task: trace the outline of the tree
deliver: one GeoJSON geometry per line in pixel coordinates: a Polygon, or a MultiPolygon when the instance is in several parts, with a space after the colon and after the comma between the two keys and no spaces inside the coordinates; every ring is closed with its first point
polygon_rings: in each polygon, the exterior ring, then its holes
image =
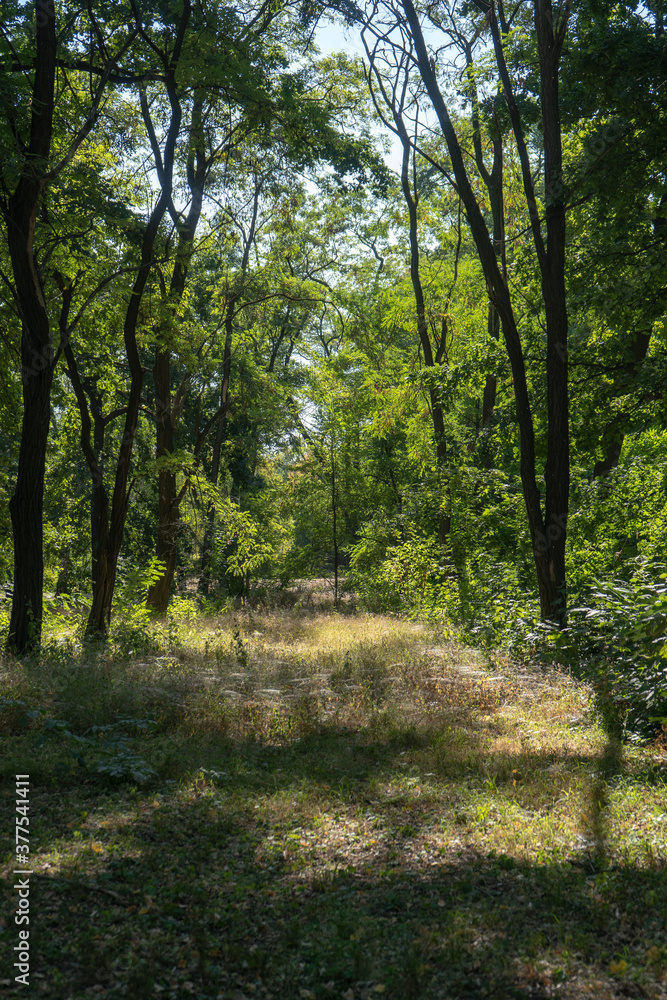
{"type": "MultiPolygon", "coordinates": [[[[12,9],[3,24],[0,54],[13,85],[2,87],[2,137],[8,152],[2,166],[0,209],[11,262],[13,296],[21,324],[21,363],[23,398],[22,430],[15,490],[10,505],[14,542],[14,572],[12,610],[7,645],[18,653],[37,647],[41,639],[43,571],[42,532],[45,458],[49,426],[50,395],[54,371],[64,345],[55,346],[53,320],[45,286],[49,251],[35,242],[38,214],[50,185],[67,169],[95,125],[110,80],[122,56],[129,49],[137,33],[134,17],[126,11],[125,28],[120,19],[106,24],[98,20],[89,7],[80,12],[79,34],[74,33],[72,11],[58,29],[54,0],[35,0],[34,8],[12,9]],[[61,84],[66,91],[72,74],[67,65],[86,29],[89,33],[90,64],[88,97],[72,104],[58,98],[61,84]],[[74,113],[69,121],[61,117],[63,108],[74,113]],[[69,41],[70,51],[62,52],[69,41]]],[[[73,85],[78,98],[85,92],[73,85]]]]}
{"type": "MultiPolygon", "coordinates": [[[[510,285],[499,264],[498,257],[466,162],[439,67],[429,51],[420,16],[411,0],[395,4],[377,4],[363,23],[382,44],[403,53],[410,69],[417,72],[447,145],[449,164],[442,166],[461,199],[482,266],[490,299],[499,315],[512,372],[521,443],[521,481],[532,541],[542,616],[546,619],[563,619],[565,604],[565,548],[569,493],[568,326],[565,287],[565,220],[566,194],[562,172],[562,145],[559,98],[559,66],[570,15],[570,2],[553,7],[551,0],[536,0],[533,4],[533,34],[540,73],[540,101],[543,166],[543,217],[533,176],[536,166],[530,155],[528,127],[508,66],[512,21],[507,18],[502,0],[474,3],[483,16],[476,27],[479,38],[488,31],[495,56],[498,84],[503,93],[520,163],[526,211],[539,271],[546,330],[547,433],[544,510],[536,477],[535,427],[527,383],[525,358],[510,285]]],[[[439,21],[426,14],[425,19],[437,30],[439,21]]],[[[453,7],[445,6],[450,18],[455,21],[453,7]]]]}
{"type": "Polygon", "coordinates": [[[177,78],[177,72],[193,8],[185,1],[174,24],[163,24],[163,39],[155,38],[155,25],[139,27],[138,32],[150,55],[159,61],[168,107],[167,121],[161,147],[156,137],[145,83],[139,83],[141,113],[156,159],[159,191],[143,228],[139,263],[129,296],[123,324],[123,340],[130,377],[130,383],[123,430],[116,461],[112,497],[108,494],[99,460],[90,441],[91,424],[86,397],[72,346],[68,341],[66,354],[68,369],[81,415],[82,427],[81,444],[93,481],[93,490],[98,496],[94,504],[93,547],[96,554],[92,599],[86,633],[95,636],[105,636],[109,627],[118,563],[133,483],[128,484],[133,447],[142,399],[144,372],[138,341],[143,299],[155,261],[155,247],[159,231],[172,200],[176,148],[181,132],[182,111],[177,78]]]}

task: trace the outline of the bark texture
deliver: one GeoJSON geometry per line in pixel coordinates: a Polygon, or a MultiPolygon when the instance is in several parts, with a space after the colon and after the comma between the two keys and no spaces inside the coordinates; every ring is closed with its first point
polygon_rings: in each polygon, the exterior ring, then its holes
{"type": "MultiPolygon", "coordinates": [[[[170,312],[174,316],[184,294],[194,240],[202,209],[205,180],[209,165],[206,161],[202,128],[202,99],[197,97],[193,103],[190,133],[190,151],[187,168],[191,197],[190,208],[185,222],[179,225],[178,243],[169,293],[170,312]]],[[[180,519],[180,501],[177,491],[176,473],[173,466],[160,468],[158,475],[158,514],[156,556],[165,566],[162,576],[149,590],[147,604],[160,613],[165,613],[168,607],[177,560],[180,519]]],[[[177,404],[172,400],[171,381],[171,368],[172,348],[170,336],[158,331],[154,363],[154,377],[156,420],[156,459],[167,459],[173,454],[177,404]]]]}
{"type": "Polygon", "coordinates": [[[43,582],[43,544],[42,539],[45,460],[50,421],[50,396],[54,367],[53,340],[42,280],[34,254],[34,236],[36,217],[42,194],[47,183],[48,161],[51,150],[55,96],[56,46],[55,8],[50,0],[36,0],[36,66],[32,91],[29,147],[25,153],[22,171],[14,192],[2,206],[22,328],[21,343],[23,414],[16,485],[10,504],[14,546],[14,573],[12,606],[7,647],[19,654],[38,647],[41,640],[43,582]]]}

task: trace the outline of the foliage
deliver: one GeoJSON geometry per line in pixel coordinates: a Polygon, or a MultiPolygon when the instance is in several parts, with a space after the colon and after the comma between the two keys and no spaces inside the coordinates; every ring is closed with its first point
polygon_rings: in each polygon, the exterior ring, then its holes
{"type": "Polygon", "coordinates": [[[216,515],[216,523],[213,539],[213,548],[210,570],[211,577],[230,592],[235,593],[239,587],[243,590],[243,582],[246,576],[258,575],[273,552],[272,544],[262,539],[260,525],[253,517],[251,512],[242,510],[239,505],[229,498],[222,496],[209,484],[205,485],[206,496],[212,500],[216,515]]]}
{"type": "MultiPolygon", "coordinates": [[[[413,76],[406,79],[419,150],[408,166],[417,216],[413,233],[400,180],[384,164],[398,162],[379,124],[360,62],[342,53],[319,57],[310,33],[317,10],[248,5],[234,10],[193,5],[186,20],[173,106],[160,69],[159,51],[172,49],[179,5],[150,17],[125,54],[90,131],[45,190],[33,231],[55,342],[43,512],[45,637],[42,651],[55,665],[81,648],[79,622],[89,604],[96,538],[88,526],[114,492],[130,389],[125,326],[147,229],[165,180],[163,151],[173,108],[180,116],[169,202],[157,226],[136,321],[138,361],[143,380],[124,496],[130,502],[121,542],[109,648],[122,658],[146,655],[188,631],[198,607],[309,600],[324,578],[349,605],[429,620],[481,647],[503,646],[525,657],[536,642],[536,575],[521,474],[522,445],[507,350],[494,331],[483,270],[458,193],[450,186],[451,158],[421,110],[425,91],[413,76]],[[171,603],[161,635],[145,605],[173,552],[171,603]],[[423,295],[421,314],[414,297],[413,237],[423,295]],[[81,456],[82,433],[88,436],[97,472],[81,456]],[[80,393],[76,391],[68,345],[79,367],[80,393]],[[168,413],[172,443],[157,438],[168,413]],[[434,407],[442,410],[443,433],[434,432],[434,407]],[[167,525],[174,549],[158,548],[167,525]]],[[[558,643],[583,676],[601,675],[629,730],[662,713],[662,679],[650,643],[626,640],[633,601],[649,610],[667,543],[665,377],[667,353],[665,279],[664,35],[659,8],[586,3],[572,15],[560,81],[565,185],[568,199],[566,256],[571,472],[565,558],[571,621],[558,643]],[[631,588],[615,603],[605,595],[614,587],[631,588]]],[[[517,313],[535,440],[536,489],[544,496],[549,435],[544,306],[520,178],[520,152],[478,4],[423,11],[452,43],[433,63],[444,97],[455,93],[453,124],[476,164],[501,165],[504,247],[497,246],[517,313]]],[[[59,9],[53,156],[62,156],[80,126],[90,99],[85,31],[110,45],[131,36],[133,18],[104,7],[81,11],[82,32],[59,9]]],[[[11,601],[12,530],[9,503],[16,478],[21,429],[21,321],[7,281],[0,292],[2,386],[0,404],[0,578],[11,601]]],[[[30,8],[8,3],[2,21],[0,60],[8,71],[0,86],[3,184],[14,184],[30,114],[34,22],[30,8]]],[[[542,162],[536,41],[528,8],[517,7],[503,43],[533,172],[542,162]]],[[[481,170],[474,191],[489,232],[498,227],[497,205],[481,170]]],[[[13,273],[4,223],[0,272],[13,273]]],[[[106,56],[91,48],[95,79],[106,56]]]]}
{"type": "Polygon", "coordinates": [[[131,781],[144,783],[157,773],[133,749],[133,735],[137,733],[145,734],[155,727],[155,720],[118,717],[114,723],[105,725],[95,725],[77,736],[64,720],[49,718],[45,707],[29,708],[24,700],[0,697],[0,713],[10,713],[14,718],[14,725],[24,731],[30,730],[30,743],[35,750],[40,750],[47,744],[50,752],[59,762],[56,772],[61,779],[75,769],[82,769],[107,781],[131,781]]]}
{"type": "Polygon", "coordinates": [[[534,634],[540,653],[552,660],[569,666],[576,675],[590,681],[596,690],[603,718],[613,735],[629,734],[646,735],[667,724],[667,578],[663,565],[650,565],[640,558],[630,581],[618,580],[592,588],[586,595],[586,602],[571,609],[567,629],[534,634]]]}

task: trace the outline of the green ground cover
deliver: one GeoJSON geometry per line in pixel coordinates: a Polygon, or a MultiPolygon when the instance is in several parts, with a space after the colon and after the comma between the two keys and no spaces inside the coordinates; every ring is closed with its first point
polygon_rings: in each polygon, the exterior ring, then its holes
{"type": "Polygon", "coordinates": [[[15,992],[8,956],[16,942],[14,874],[14,773],[31,774],[31,980],[25,994],[57,998],[343,998],[606,998],[667,996],[666,745],[622,746],[606,739],[593,713],[589,691],[568,676],[448,644],[426,627],[391,617],[288,610],[274,613],[172,618],[167,624],[119,628],[108,648],[53,642],[38,659],[2,662],[2,873],[0,990],[15,992]]]}

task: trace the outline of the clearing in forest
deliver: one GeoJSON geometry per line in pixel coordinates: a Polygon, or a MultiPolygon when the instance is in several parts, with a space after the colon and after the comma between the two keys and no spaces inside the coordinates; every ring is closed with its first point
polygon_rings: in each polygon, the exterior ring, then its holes
{"type": "Polygon", "coordinates": [[[285,611],[175,620],[149,629],[119,628],[113,648],[48,646],[39,662],[5,660],[2,669],[3,814],[2,819],[3,902],[0,917],[3,988],[14,987],[11,954],[16,941],[14,874],[14,774],[30,773],[31,919],[31,986],[33,995],[56,998],[247,998],[365,1000],[369,998],[606,998],[667,996],[665,746],[621,747],[607,742],[596,722],[588,690],[567,676],[449,644],[428,628],[391,617],[285,611]]]}

